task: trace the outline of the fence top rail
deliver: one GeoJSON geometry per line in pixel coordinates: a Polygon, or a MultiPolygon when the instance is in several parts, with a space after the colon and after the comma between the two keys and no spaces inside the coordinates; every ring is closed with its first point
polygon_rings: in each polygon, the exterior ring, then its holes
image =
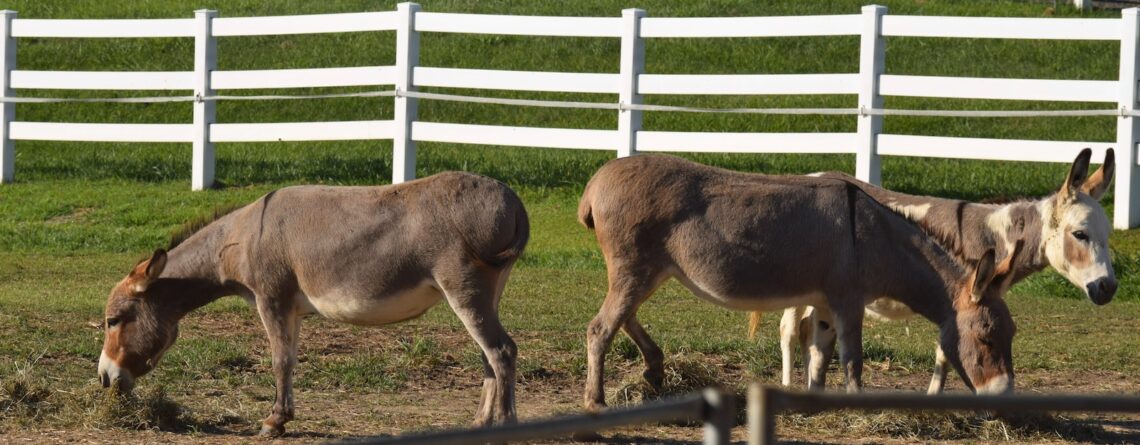
{"type": "Polygon", "coordinates": [[[916,393],[871,393],[849,394],[818,392],[811,393],[787,391],[772,387],[766,387],[774,407],[782,411],[815,411],[821,408],[832,409],[892,409],[915,410],[967,410],[1040,412],[1049,411],[1088,411],[1140,413],[1140,396],[1057,394],[1044,395],[1038,394],[983,395],[953,394],[934,396],[916,393]]]}
{"type": "Polygon", "coordinates": [[[614,409],[597,414],[576,415],[481,429],[460,429],[398,437],[348,441],[343,444],[426,445],[468,445],[554,438],[579,432],[596,431],[619,426],[659,421],[701,419],[706,415],[708,403],[706,398],[715,395],[715,390],[706,389],[704,393],[693,393],[670,400],[649,403],[635,407],[614,409]]]}
{"type": "MultiPolygon", "coordinates": [[[[884,36],[1024,39],[1096,40],[1120,40],[1122,19],[927,16],[887,14],[883,17],[882,32],[884,36]]],[[[641,20],[641,38],[686,37],[772,37],[857,35],[862,32],[860,14],[829,15],[732,17],[646,17],[641,20]]],[[[416,31],[513,35],[587,37],[621,37],[621,17],[530,16],[429,12],[417,12],[415,25],[416,31]]],[[[397,11],[367,12],[284,16],[214,18],[213,36],[244,36],[373,31],[391,31],[396,29],[398,17],[397,11]]],[[[17,19],[12,24],[12,37],[88,38],[194,37],[194,19],[17,19]]]]}

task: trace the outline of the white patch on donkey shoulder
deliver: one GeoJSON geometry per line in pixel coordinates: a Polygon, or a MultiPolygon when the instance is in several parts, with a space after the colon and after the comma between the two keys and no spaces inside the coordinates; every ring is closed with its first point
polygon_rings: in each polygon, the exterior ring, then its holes
{"type": "Polygon", "coordinates": [[[932,206],[930,203],[918,205],[900,205],[893,201],[885,203],[887,206],[895,212],[912,221],[919,221],[924,218],[932,206]]]}
{"type": "Polygon", "coordinates": [[[1001,207],[986,217],[985,223],[988,230],[1002,243],[1005,248],[1006,252],[1012,252],[1014,241],[1010,240],[1007,234],[1012,222],[1011,210],[1012,206],[1008,205],[1001,207]]]}

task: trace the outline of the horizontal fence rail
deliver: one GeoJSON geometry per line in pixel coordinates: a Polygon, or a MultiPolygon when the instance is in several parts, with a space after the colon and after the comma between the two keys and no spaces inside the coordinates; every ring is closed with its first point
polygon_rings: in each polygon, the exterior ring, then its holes
{"type": "Polygon", "coordinates": [[[615,427],[648,423],[687,420],[702,420],[705,424],[704,445],[725,445],[729,443],[729,435],[735,416],[733,396],[718,390],[707,389],[701,393],[691,394],[675,399],[649,403],[639,406],[609,410],[595,415],[580,415],[485,428],[455,430],[396,437],[346,441],[342,444],[399,445],[475,445],[555,438],[583,432],[593,432],[615,427]]]}
{"type": "Polygon", "coordinates": [[[0,184],[15,180],[15,140],[191,143],[194,147],[192,189],[208,188],[214,181],[214,143],[272,141],[393,140],[393,182],[414,179],[416,141],[615,151],[620,156],[646,152],[855,153],[857,177],[878,183],[881,155],[1017,161],[1070,162],[1081,148],[1092,147],[1098,154],[1113,146],[1120,157],[1116,177],[1114,225],[1119,228],[1140,227],[1140,159],[1135,152],[1140,135],[1136,109],[1140,59],[1138,8],[1124,10],[1120,19],[1081,19],[905,16],[888,14],[884,6],[865,6],[859,14],[768,17],[652,17],[642,9],[625,9],[619,17],[551,17],[425,12],[415,3],[400,3],[394,11],[259,17],[218,17],[217,11],[196,11],[193,18],[87,20],[18,18],[15,11],[0,11],[0,184]],[[892,38],[1046,39],[1120,42],[1119,78],[1112,80],[1046,79],[1006,79],[885,74],[886,44],[892,38]],[[645,72],[646,40],[652,39],[801,37],[806,36],[859,36],[859,72],[784,74],[664,74],[645,72]],[[420,33],[451,33],[619,39],[621,52],[616,72],[547,72],[537,65],[529,71],[421,66],[419,62],[420,33]],[[231,37],[355,32],[395,32],[397,57],[393,65],[225,71],[217,69],[217,40],[231,37]],[[195,70],[143,72],[18,70],[16,41],[21,38],[193,38],[195,70]],[[883,134],[882,123],[890,116],[966,117],[970,118],[1092,116],[1116,117],[1117,140],[1085,142],[1010,140],[883,134]],[[418,121],[419,100],[457,101],[501,105],[613,110],[617,117],[616,129],[536,128],[418,121]],[[216,123],[216,101],[316,99],[392,96],[397,108],[392,119],[351,122],[216,123]],[[855,133],[790,134],[647,131],[640,126],[645,112],[848,115],[858,123],[855,133]],[[97,102],[190,102],[195,120],[184,124],[114,124],[16,121],[16,103],[97,102]],[[744,95],[830,95],[851,97],[851,107],[780,109],[667,106],[644,103],[650,95],[721,96],[744,95]],[[1063,110],[905,110],[884,106],[887,97],[899,97],[1101,103],[1109,108],[1063,110]],[[422,87],[607,95],[587,102],[512,99],[416,91],[422,87]],[[20,90],[161,91],[171,95],[115,98],[19,97],[20,90]],[[217,94],[221,91],[332,87],[389,87],[393,90],[330,94],[241,96],[217,94]]]}
{"type": "Polygon", "coordinates": [[[984,395],[958,394],[933,396],[916,393],[870,393],[850,394],[823,392],[798,392],[786,391],[776,387],[754,384],[749,387],[748,401],[749,445],[776,445],[776,415],[787,412],[814,412],[845,409],[868,410],[887,410],[994,411],[1006,413],[1045,412],[1101,412],[1140,413],[1140,396],[1088,395],[984,395]]]}

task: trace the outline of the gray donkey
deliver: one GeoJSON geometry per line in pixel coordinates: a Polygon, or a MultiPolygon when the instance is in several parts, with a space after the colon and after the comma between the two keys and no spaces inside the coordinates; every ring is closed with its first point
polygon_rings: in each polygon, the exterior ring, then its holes
{"type": "Polygon", "coordinates": [[[193,310],[226,295],[240,295],[256,308],[268,335],[276,384],[276,400],[269,416],[262,423],[262,435],[280,435],[294,414],[292,380],[298,352],[298,337],[302,316],[316,313],[338,321],[361,325],[383,325],[415,318],[445,298],[483,351],[484,379],[481,405],[474,424],[515,421],[514,401],[516,346],[498,319],[499,301],[509,274],[529,239],[529,220],[522,203],[509,187],[493,179],[466,173],[444,173],[398,185],[370,187],[297,186],[274,191],[203,226],[175,238],[168,251],[160,249],[139,264],[112,289],[105,310],[105,339],[98,372],[102,384],[130,391],[136,379],[151,371],[177,338],[179,320],[193,310]]]}
{"type": "Polygon", "coordinates": [[[981,392],[1001,393],[1013,388],[1012,339],[1016,329],[1001,295],[1007,290],[1009,271],[996,268],[992,249],[975,264],[965,265],[947,253],[913,223],[884,206],[850,182],[836,179],[750,174],[709,167],[674,157],[645,155],[613,160],[601,167],[586,186],[578,210],[579,221],[594,231],[606,262],[609,286],[604,302],[587,329],[588,374],[584,395],[585,409],[592,411],[605,407],[603,384],[604,357],[618,328],[624,328],[646,360],[646,379],[659,388],[663,377],[663,354],[636,319],[636,311],[666,279],[675,278],[699,297],[728,308],[742,310],[772,310],[801,305],[827,307],[834,313],[848,392],[861,390],[863,307],[880,295],[891,295],[940,327],[942,346],[954,367],[981,392]]]}

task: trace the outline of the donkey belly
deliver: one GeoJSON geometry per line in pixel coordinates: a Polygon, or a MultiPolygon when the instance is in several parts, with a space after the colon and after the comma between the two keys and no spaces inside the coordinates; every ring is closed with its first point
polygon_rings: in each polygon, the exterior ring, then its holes
{"type": "Polygon", "coordinates": [[[306,313],[317,313],[330,319],[353,324],[374,326],[394,323],[418,317],[441,300],[443,296],[433,282],[425,281],[416,286],[378,295],[367,295],[341,291],[332,291],[316,297],[300,296],[301,307],[307,309],[306,313]]]}
{"type": "Polygon", "coordinates": [[[825,304],[826,298],[822,292],[810,292],[799,294],[791,294],[773,289],[771,292],[747,293],[729,286],[718,286],[692,279],[678,272],[675,276],[698,297],[730,309],[756,311],[774,311],[796,306],[816,306],[825,304]]]}

